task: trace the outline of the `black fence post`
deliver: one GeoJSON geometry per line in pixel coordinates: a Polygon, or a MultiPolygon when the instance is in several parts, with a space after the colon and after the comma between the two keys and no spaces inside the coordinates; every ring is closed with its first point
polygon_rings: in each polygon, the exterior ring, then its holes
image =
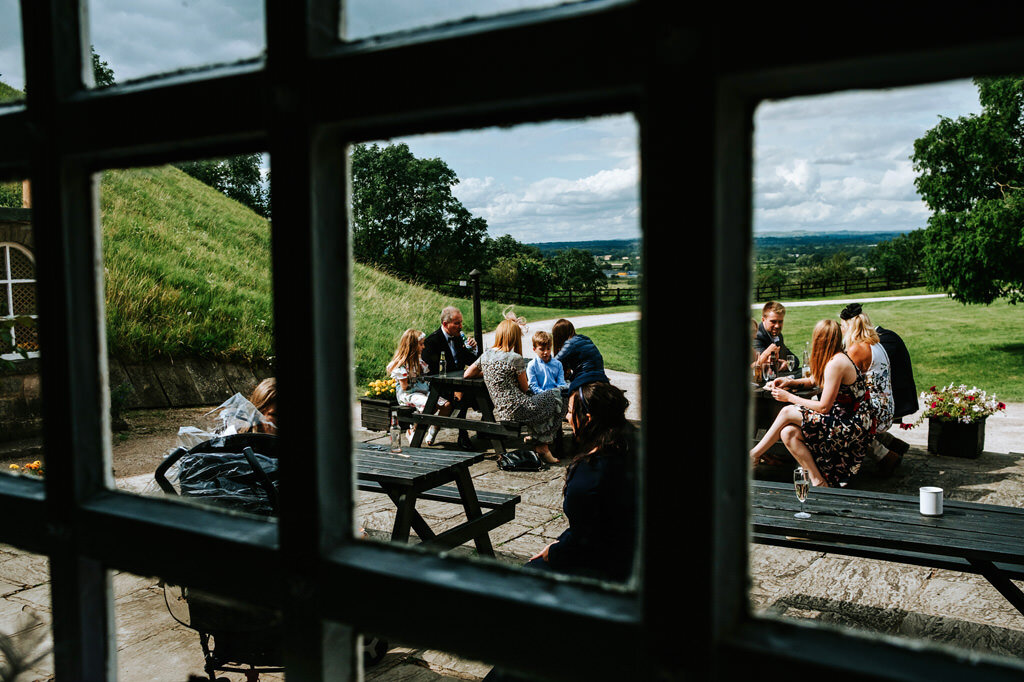
{"type": "Polygon", "coordinates": [[[474,320],[474,336],[477,346],[477,353],[481,352],[483,342],[481,305],[480,294],[480,277],[482,273],[477,269],[474,268],[469,275],[472,285],[472,297],[474,320]]]}

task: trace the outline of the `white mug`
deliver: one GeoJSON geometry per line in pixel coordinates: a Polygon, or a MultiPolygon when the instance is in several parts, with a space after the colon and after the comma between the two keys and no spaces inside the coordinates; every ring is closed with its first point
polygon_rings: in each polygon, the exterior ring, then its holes
{"type": "Polygon", "coordinates": [[[920,494],[920,514],[927,516],[941,516],[943,513],[943,489],[938,487],[927,486],[919,488],[920,494]]]}

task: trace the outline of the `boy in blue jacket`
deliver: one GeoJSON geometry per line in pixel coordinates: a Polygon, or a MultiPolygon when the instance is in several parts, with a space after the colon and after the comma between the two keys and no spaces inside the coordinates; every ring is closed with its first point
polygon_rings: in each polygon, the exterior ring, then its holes
{"type": "Polygon", "coordinates": [[[568,383],[565,379],[561,362],[552,358],[552,337],[548,332],[538,331],[532,336],[533,349],[537,357],[531,360],[527,368],[527,376],[529,385],[534,395],[553,388],[568,389],[568,383]]]}

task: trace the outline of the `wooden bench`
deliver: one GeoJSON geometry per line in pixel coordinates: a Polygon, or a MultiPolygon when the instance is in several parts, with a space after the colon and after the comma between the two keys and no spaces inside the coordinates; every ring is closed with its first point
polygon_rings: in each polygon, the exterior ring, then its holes
{"type": "Polygon", "coordinates": [[[848,489],[812,488],[806,506],[812,518],[804,520],[793,518],[799,506],[792,484],[753,481],[751,489],[752,540],[757,543],[953,570],[982,575],[1020,612],[1024,615],[1024,594],[1010,579],[1024,579],[1024,510],[1010,507],[945,500],[943,517],[929,517],[919,514],[919,497],[848,489]]]}

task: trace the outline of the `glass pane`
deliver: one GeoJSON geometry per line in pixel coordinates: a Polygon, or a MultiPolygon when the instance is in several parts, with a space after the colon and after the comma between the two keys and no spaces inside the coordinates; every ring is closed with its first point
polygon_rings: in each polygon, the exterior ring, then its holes
{"type": "Polygon", "coordinates": [[[281,645],[282,617],[278,612],[229,599],[204,591],[165,582],[155,577],[147,577],[121,572],[113,576],[117,638],[118,680],[168,680],[213,679],[212,671],[220,679],[248,679],[241,675],[250,669],[266,682],[283,679],[281,645]]]}
{"type": "Polygon", "coordinates": [[[34,235],[29,212],[20,209],[22,183],[11,183],[18,190],[16,200],[19,210],[8,214],[0,207],[0,472],[41,478],[45,471],[45,456],[41,445],[42,409],[38,353],[40,349],[37,328],[34,253],[34,235]]]}
{"type": "MultiPolygon", "coordinates": [[[[593,430],[573,436],[568,389],[581,385],[588,405],[605,415],[593,428],[611,434],[616,445],[629,442],[641,419],[639,363],[639,282],[642,270],[638,209],[638,128],[632,116],[620,116],[433,135],[355,145],[352,152],[355,349],[360,418],[356,453],[360,492],[356,516],[371,539],[420,542],[458,554],[476,553],[520,566],[561,537],[550,564],[563,571],[622,580],[629,574],[633,555],[636,447],[623,454],[613,446],[588,473],[608,482],[614,498],[601,502],[619,508],[615,522],[590,528],[582,521],[574,535],[594,534],[594,543],[618,548],[601,554],[616,561],[569,556],[576,546],[561,535],[571,523],[562,508],[566,467],[594,437],[593,430]],[[536,471],[499,470],[496,453],[519,448],[544,468],[536,471]],[[389,419],[398,411],[403,453],[389,454],[389,419]],[[456,486],[464,475],[488,520],[470,525],[477,512],[469,495],[456,486]],[[404,497],[424,471],[431,471],[432,491],[404,497]],[[535,388],[520,389],[520,378],[533,377],[535,388]],[[398,499],[413,500],[416,509],[395,507],[398,499]]],[[[566,508],[595,480],[574,474],[566,508]]]]}
{"type": "Polygon", "coordinates": [[[274,407],[272,370],[274,352],[267,156],[253,154],[227,159],[200,160],[153,168],[107,170],[101,180],[101,198],[114,473],[118,488],[149,495],[171,494],[177,499],[269,517],[276,514],[276,461],[273,432],[274,407]],[[252,464],[244,455],[245,446],[252,447],[262,474],[254,481],[252,464]],[[205,443],[216,436],[229,436],[225,443],[215,446],[205,443]],[[169,453],[174,453],[166,471],[160,468],[169,453]]]}
{"type": "Polygon", "coordinates": [[[1,665],[26,670],[18,679],[52,679],[53,669],[52,613],[49,587],[50,577],[47,557],[29,553],[8,545],[0,545],[0,640],[4,641],[3,652],[0,656],[1,665]]]}
{"type": "Polygon", "coordinates": [[[143,5],[126,0],[90,0],[88,16],[93,52],[94,74],[98,87],[203,66],[228,64],[261,56],[265,51],[264,4],[256,0],[204,0],[200,2],[160,0],[143,5]]]}
{"type": "Polygon", "coordinates": [[[405,0],[351,0],[344,3],[345,23],[344,39],[353,40],[442,24],[508,13],[526,9],[533,9],[565,4],[565,0],[452,0],[428,3],[405,0]]]}
{"type": "MultiPolygon", "coordinates": [[[[0,106],[23,100],[25,96],[25,80],[19,0],[0,0],[0,106]]],[[[2,196],[2,188],[0,188],[0,196],[2,196]]]]}
{"type": "MultiPolygon", "coordinates": [[[[1000,222],[1020,202],[1020,77],[958,81],[894,90],[843,93],[763,103],[755,113],[755,262],[750,354],[755,434],[751,440],[754,545],[751,551],[751,606],[760,614],[946,643],[974,652],[1014,655],[1024,636],[1022,615],[964,560],[963,551],[989,553],[1001,545],[1015,553],[1020,532],[1019,429],[1023,419],[1019,329],[1024,313],[1014,304],[1020,276],[984,254],[1019,253],[1019,233],[1010,238],[1000,222]],[[997,394],[981,445],[975,432],[972,450],[945,451],[940,434],[948,428],[976,427],[987,402],[978,391],[997,394]],[[940,519],[921,514],[921,489],[931,486],[942,488],[946,511],[940,519]],[[965,383],[963,397],[948,402],[924,394],[965,383]],[[762,388],[773,371],[789,378],[774,395],[762,388]],[[1007,283],[988,305],[978,305],[993,281],[1007,283]],[[922,419],[932,411],[958,410],[954,421],[922,419]],[[809,470],[810,488],[795,471],[798,465],[809,470]],[[951,292],[972,303],[952,301],[951,292]],[[810,517],[796,516],[802,505],[810,517]]],[[[993,560],[1017,565],[1015,556],[993,560]]]]}

